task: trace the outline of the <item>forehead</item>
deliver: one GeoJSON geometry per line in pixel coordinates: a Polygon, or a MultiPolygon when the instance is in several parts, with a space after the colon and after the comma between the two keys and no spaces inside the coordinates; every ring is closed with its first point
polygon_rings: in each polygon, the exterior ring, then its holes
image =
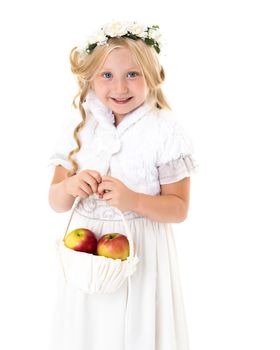
{"type": "Polygon", "coordinates": [[[107,56],[103,64],[102,68],[118,68],[135,67],[135,68],[139,67],[135,58],[131,51],[128,48],[118,47],[112,50],[107,56]]]}

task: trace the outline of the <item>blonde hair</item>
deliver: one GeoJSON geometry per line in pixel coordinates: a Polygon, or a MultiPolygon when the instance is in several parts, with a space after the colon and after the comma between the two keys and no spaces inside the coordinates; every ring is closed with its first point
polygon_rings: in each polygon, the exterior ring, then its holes
{"type": "Polygon", "coordinates": [[[78,134],[81,129],[86,125],[86,114],[83,105],[91,85],[92,80],[102,66],[108,55],[114,48],[126,48],[130,49],[136,60],[137,64],[141,67],[148,89],[148,94],[147,99],[158,108],[170,110],[171,109],[161,89],[161,85],[165,79],[165,72],[159,61],[157,53],[153,47],[147,45],[141,40],[134,40],[124,37],[116,38],[117,37],[108,39],[108,45],[97,46],[89,55],[80,54],[76,47],[71,50],[70,55],[71,70],[76,77],[79,87],[79,91],[75,96],[72,103],[75,108],[79,108],[80,113],[82,117],[82,121],[75,127],[73,136],[77,144],[77,148],[73,149],[68,155],[68,159],[72,165],[72,169],[67,172],[68,178],[77,172],[78,166],[77,162],[73,158],[74,155],[79,152],[81,145],[78,134]],[[77,107],[76,101],[79,98],[77,107]]]}

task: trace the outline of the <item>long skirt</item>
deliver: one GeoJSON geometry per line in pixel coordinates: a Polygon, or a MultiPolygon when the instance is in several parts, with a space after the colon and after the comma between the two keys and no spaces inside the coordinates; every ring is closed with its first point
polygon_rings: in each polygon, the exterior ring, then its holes
{"type": "MultiPolygon", "coordinates": [[[[50,342],[50,350],[189,350],[188,333],[183,299],[177,262],[177,256],[172,224],[160,223],[140,216],[134,212],[124,212],[124,216],[131,232],[136,254],[139,258],[136,271],[131,277],[130,283],[126,282],[114,293],[106,294],[90,294],[82,291],[66,283],[62,270],[58,274],[55,303],[52,318],[50,342]]],[[[113,233],[117,232],[125,234],[123,222],[116,210],[101,199],[89,197],[88,199],[82,200],[73,212],[68,231],[81,227],[89,228],[96,234],[97,238],[106,233],[113,233]]]]}

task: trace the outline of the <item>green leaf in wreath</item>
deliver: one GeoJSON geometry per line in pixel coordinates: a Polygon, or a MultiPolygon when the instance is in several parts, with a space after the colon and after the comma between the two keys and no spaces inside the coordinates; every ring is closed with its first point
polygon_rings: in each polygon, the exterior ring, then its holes
{"type": "Polygon", "coordinates": [[[157,53],[159,54],[160,53],[160,49],[158,45],[154,45],[154,47],[157,53]]]}
{"type": "Polygon", "coordinates": [[[94,44],[89,44],[86,50],[87,53],[91,53],[95,48],[97,45],[97,43],[92,43],[94,44]]]}
{"type": "Polygon", "coordinates": [[[129,38],[134,39],[132,40],[137,40],[140,38],[135,35],[129,32],[126,36],[129,38]]]}
{"type": "Polygon", "coordinates": [[[145,43],[148,45],[154,45],[154,40],[150,38],[145,38],[145,43]]]}

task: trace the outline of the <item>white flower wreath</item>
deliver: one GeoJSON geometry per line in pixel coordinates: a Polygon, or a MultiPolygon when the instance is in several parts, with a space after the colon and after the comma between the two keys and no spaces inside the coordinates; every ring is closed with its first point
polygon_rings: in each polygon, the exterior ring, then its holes
{"type": "Polygon", "coordinates": [[[160,53],[161,45],[160,41],[161,37],[158,25],[152,25],[151,27],[147,27],[139,23],[135,22],[127,22],[113,21],[106,24],[98,31],[92,36],[81,46],[76,49],[80,52],[78,53],[90,55],[96,46],[105,45],[107,44],[108,39],[116,37],[126,37],[135,40],[142,39],[148,46],[153,46],[157,53],[160,53]]]}

